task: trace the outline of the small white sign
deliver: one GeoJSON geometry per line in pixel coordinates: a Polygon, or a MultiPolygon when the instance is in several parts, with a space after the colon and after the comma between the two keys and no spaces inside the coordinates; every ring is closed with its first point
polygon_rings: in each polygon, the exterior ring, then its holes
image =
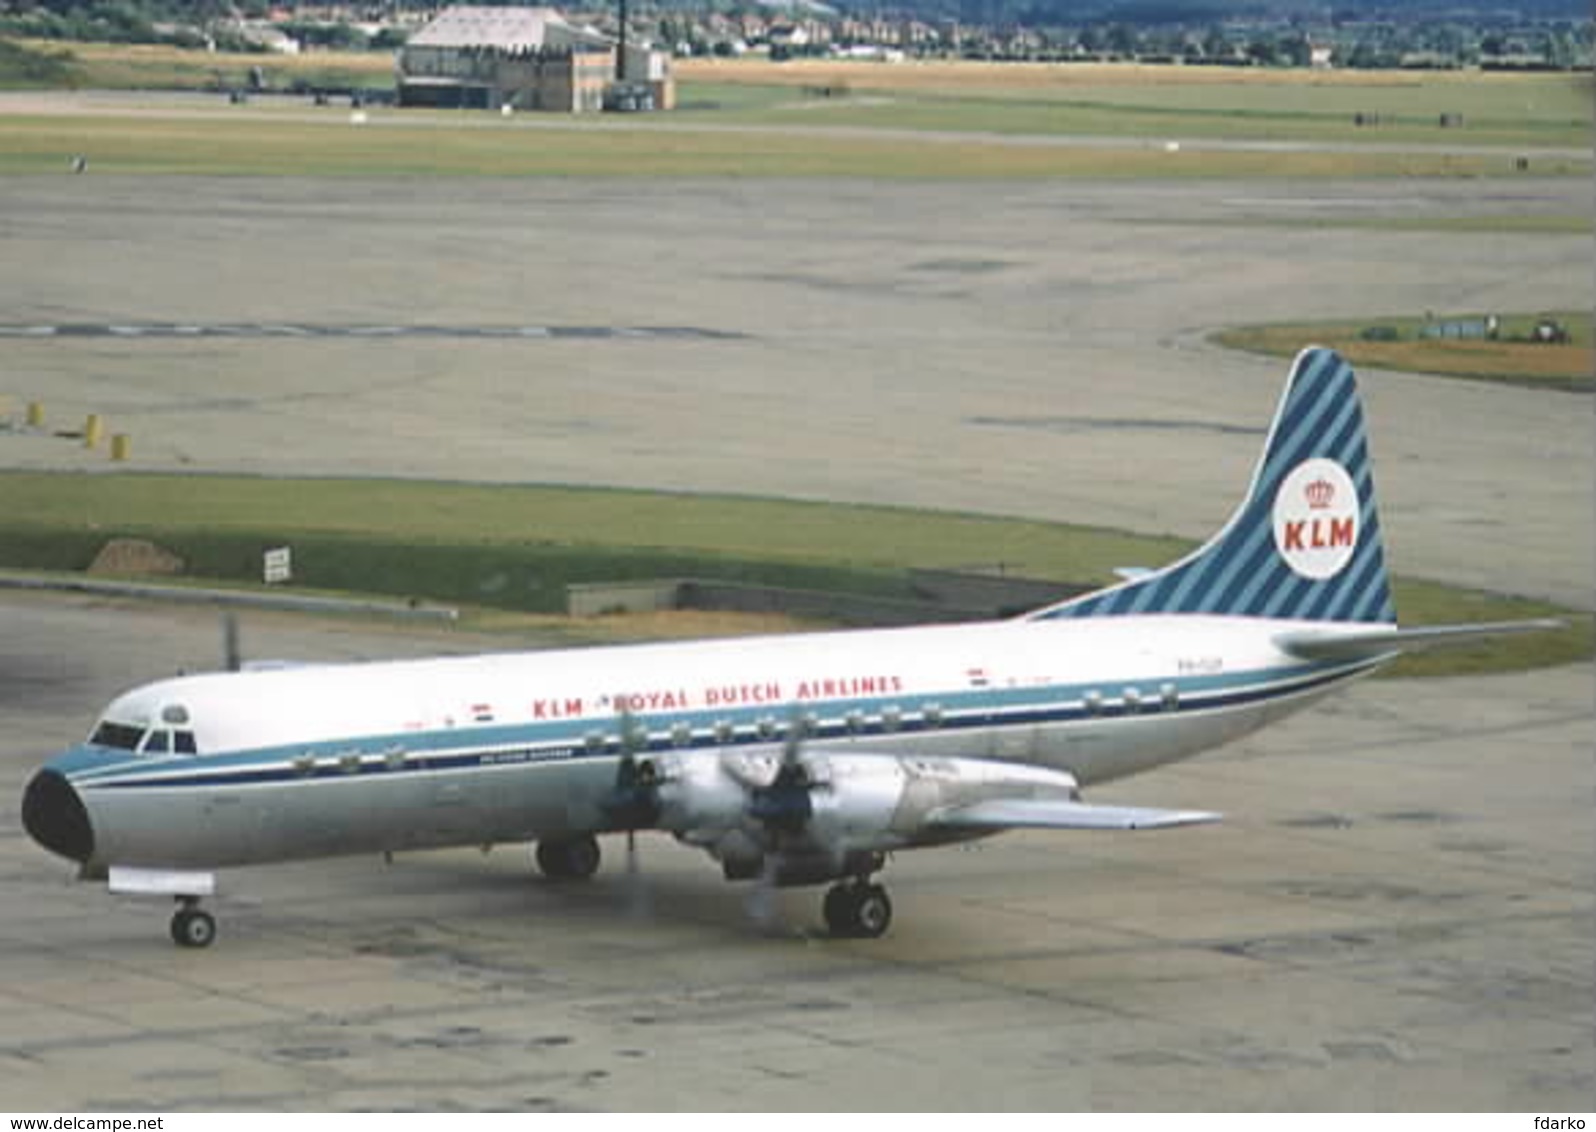
{"type": "Polygon", "coordinates": [[[263,577],[266,584],[286,583],[291,579],[291,547],[270,548],[263,554],[263,577]]]}

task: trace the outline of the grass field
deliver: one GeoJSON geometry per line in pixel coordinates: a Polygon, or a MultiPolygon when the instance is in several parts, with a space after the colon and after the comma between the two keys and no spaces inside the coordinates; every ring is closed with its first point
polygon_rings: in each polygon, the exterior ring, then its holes
{"type": "MultiPolygon", "coordinates": [[[[720,176],[1004,179],[1078,177],[1186,178],[1471,177],[1520,173],[1518,146],[1588,150],[1592,120],[1589,76],[1438,73],[1251,71],[1109,65],[788,63],[683,61],[679,66],[680,111],[623,118],[369,110],[364,124],[352,125],[347,107],[312,108],[307,100],[260,99],[245,106],[130,96],[115,104],[85,100],[44,113],[14,101],[0,118],[0,174],[59,172],[78,153],[98,172],[248,175],[720,176]],[[1302,142],[1317,149],[1225,150],[1214,145],[1224,142],[1302,142]],[[1015,142],[1020,136],[1070,138],[1070,146],[1015,142]],[[1379,117],[1377,128],[1354,126],[1357,114],[1379,117]],[[1442,114],[1461,116],[1462,127],[1440,127],[1442,114]],[[1437,152],[1438,143],[1471,148],[1466,152],[1437,152]]],[[[220,90],[244,86],[251,67],[263,68],[269,85],[392,86],[392,61],[383,55],[232,56],[154,48],[72,45],[72,81],[89,90],[220,90]]],[[[1590,175],[1589,152],[1537,153],[1527,171],[1540,176],[1590,175]]]]}
{"type": "MultiPolygon", "coordinates": [[[[0,175],[62,173],[75,155],[85,155],[92,173],[276,176],[868,177],[873,179],[1190,178],[1476,177],[1510,175],[1514,166],[1506,156],[1378,151],[1167,151],[1162,147],[1018,146],[974,135],[941,135],[934,139],[756,128],[689,129],[662,118],[653,124],[592,122],[573,129],[565,122],[371,111],[363,124],[351,125],[347,111],[328,108],[293,120],[247,106],[191,115],[0,115],[0,175]]],[[[1540,175],[1589,173],[1589,158],[1546,159],[1536,167],[1540,175]]]]}
{"type": "Polygon", "coordinates": [[[59,58],[65,64],[71,86],[79,89],[118,90],[230,89],[247,87],[252,69],[259,68],[279,90],[299,81],[326,87],[360,87],[392,85],[394,59],[388,54],[359,52],[315,52],[299,55],[263,55],[187,50],[169,46],[89,43],[63,43],[23,40],[20,48],[35,54],[59,58]]]}
{"type": "MultiPolygon", "coordinates": [[[[1153,139],[1189,137],[1400,143],[1452,141],[1509,146],[1588,146],[1592,121],[1592,88],[1590,75],[1246,69],[1114,64],[1038,64],[958,62],[887,64],[837,61],[683,60],[676,63],[683,112],[668,117],[778,126],[802,124],[1010,134],[1095,134],[1153,139]],[[1440,126],[1442,115],[1457,116],[1462,125],[1440,126]],[[813,97],[820,87],[845,97],[813,97]],[[1356,115],[1379,124],[1356,126],[1356,115]]],[[[383,53],[314,52],[298,56],[231,55],[148,46],[74,44],[66,46],[71,83],[82,89],[130,90],[243,88],[257,67],[279,91],[297,82],[330,87],[389,87],[393,81],[393,58],[383,53]]],[[[63,45],[29,42],[23,48],[57,56],[63,45]]]]}
{"type": "Polygon", "coordinates": [[[23,531],[81,532],[97,540],[102,532],[204,531],[216,537],[260,534],[269,539],[284,533],[331,538],[379,540],[404,545],[598,547],[664,555],[684,553],[742,563],[763,562],[870,572],[969,564],[975,554],[983,563],[1003,563],[1042,578],[1085,581],[1108,579],[1119,564],[1162,562],[1187,546],[1182,540],[1110,534],[1057,524],[889,508],[599,489],[479,485],[377,480],[290,481],[249,477],[134,475],[98,476],[0,472],[0,492],[6,500],[0,558],[23,531]],[[648,530],[648,543],[639,545],[637,531],[648,530]]]}
{"type": "MultiPolygon", "coordinates": [[[[1119,565],[1162,565],[1190,548],[1189,542],[1063,525],[904,509],[610,490],[358,480],[300,481],[235,477],[132,475],[102,476],[2,473],[0,492],[9,504],[0,525],[0,567],[81,571],[110,537],[142,536],[185,557],[190,576],[245,582],[257,577],[262,549],[287,542],[294,547],[298,581],[313,588],[454,602],[473,607],[547,614],[563,611],[567,583],[692,576],[908,598],[907,568],[1004,564],[1013,573],[1085,584],[1109,584],[1119,565]],[[648,545],[636,544],[638,530],[649,531],[648,545]]],[[[1560,634],[1507,639],[1485,647],[1413,658],[1396,671],[1409,675],[1508,670],[1587,659],[1592,651],[1591,619],[1543,604],[1406,579],[1395,583],[1405,624],[1442,623],[1564,615],[1575,627],[1560,634]]]]}
{"type": "Polygon", "coordinates": [[[678,64],[683,104],[741,120],[773,123],[812,120],[841,125],[1038,134],[1106,134],[1149,138],[1190,137],[1400,143],[1460,141],[1474,144],[1588,146],[1592,120],[1590,76],[1446,72],[1303,71],[1110,64],[1053,64],[770,62],[689,60],[678,64]],[[1462,125],[1440,126],[1442,115],[1458,116],[1462,125]]]}
{"type": "MultiPolygon", "coordinates": [[[[1567,344],[1546,344],[1527,341],[1533,325],[1542,315],[1503,315],[1499,340],[1422,339],[1418,334],[1426,319],[1410,316],[1237,328],[1220,332],[1213,339],[1224,346],[1280,357],[1294,357],[1303,342],[1311,341],[1334,347],[1356,365],[1584,392],[1596,389],[1596,354],[1593,350],[1591,314],[1587,311],[1545,312],[1569,331],[1567,344]],[[1398,335],[1398,341],[1367,341],[1361,336],[1369,327],[1388,327],[1398,335]]],[[[1476,314],[1443,316],[1439,321],[1484,317],[1476,314]]]]}

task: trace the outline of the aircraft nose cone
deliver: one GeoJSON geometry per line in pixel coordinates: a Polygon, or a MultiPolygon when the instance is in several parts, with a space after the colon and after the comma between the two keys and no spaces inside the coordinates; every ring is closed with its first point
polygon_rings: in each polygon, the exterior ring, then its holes
{"type": "Polygon", "coordinates": [[[22,803],[22,818],[25,829],[36,842],[50,851],[80,863],[85,862],[94,854],[94,838],[92,825],[78,793],[65,777],[57,771],[46,769],[36,774],[26,787],[22,803]]]}

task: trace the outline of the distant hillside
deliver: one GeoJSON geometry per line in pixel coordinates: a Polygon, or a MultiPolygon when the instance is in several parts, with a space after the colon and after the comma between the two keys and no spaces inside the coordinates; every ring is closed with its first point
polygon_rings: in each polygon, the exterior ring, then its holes
{"type": "Polygon", "coordinates": [[[73,85],[75,74],[72,54],[66,51],[35,51],[0,38],[0,89],[59,88],[73,85]]]}
{"type": "MultiPolygon", "coordinates": [[[[1311,23],[1376,20],[1399,24],[1439,20],[1510,21],[1514,18],[1589,21],[1592,15],[1588,0],[1336,0],[1328,4],[1320,0],[896,0],[886,5],[877,0],[829,0],[831,6],[849,15],[874,16],[884,11],[928,18],[955,18],[965,22],[988,24],[1011,21],[1038,26],[1078,26],[1086,24],[1119,23],[1135,26],[1180,24],[1189,26],[1233,21],[1299,19],[1311,23]]],[[[681,6],[688,10],[730,6],[702,0],[682,0],[681,6]]]]}
{"type": "MultiPolygon", "coordinates": [[[[846,14],[875,17],[882,15],[956,19],[972,23],[1019,22],[1043,27],[1106,23],[1137,25],[1181,24],[1192,25],[1238,20],[1275,20],[1297,17],[1318,23],[1355,19],[1408,23],[1424,20],[1472,18],[1496,21],[1513,18],[1590,20],[1589,0],[1335,0],[1328,5],[1322,0],[890,0],[829,0],[828,6],[846,14]]],[[[204,24],[230,18],[264,18],[270,10],[294,11],[303,6],[293,0],[245,0],[237,5],[223,0],[3,0],[0,4],[0,24],[14,24],[20,20],[49,21],[62,28],[89,27],[116,32],[115,38],[139,39],[156,25],[166,23],[204,24]]],[[[758,7],[751,0],[656,0],[656,9],[688,13],[758,7]]],[[[616,5],[605,0],[579,0],[558,6],[570,11],[613,11],[616,5]]],[[[371,6],[348,5],[346,17],[350,22],[370,19],[371,6]]],[[[430,10],[447,4],[396,5],[398,9],[430,10]]],[[[337,7],[320,2],[315,7],[318,18],[337,7]]],[[[470,0],[481,5],[495,0],[470,0]]]]}

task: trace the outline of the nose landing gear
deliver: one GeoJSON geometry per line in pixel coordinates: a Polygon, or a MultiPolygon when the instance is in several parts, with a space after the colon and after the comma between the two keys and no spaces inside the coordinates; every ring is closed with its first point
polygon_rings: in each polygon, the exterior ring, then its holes
{"type": "Polygon", "coordinates": [[[214,917],[199,906],[197,897],[179,896],[177,900],[179,905],[170,922],[171,937],[177,945],[188,948],[204,948],[210,946],[216,938],[217,928],[214,917]]]}

